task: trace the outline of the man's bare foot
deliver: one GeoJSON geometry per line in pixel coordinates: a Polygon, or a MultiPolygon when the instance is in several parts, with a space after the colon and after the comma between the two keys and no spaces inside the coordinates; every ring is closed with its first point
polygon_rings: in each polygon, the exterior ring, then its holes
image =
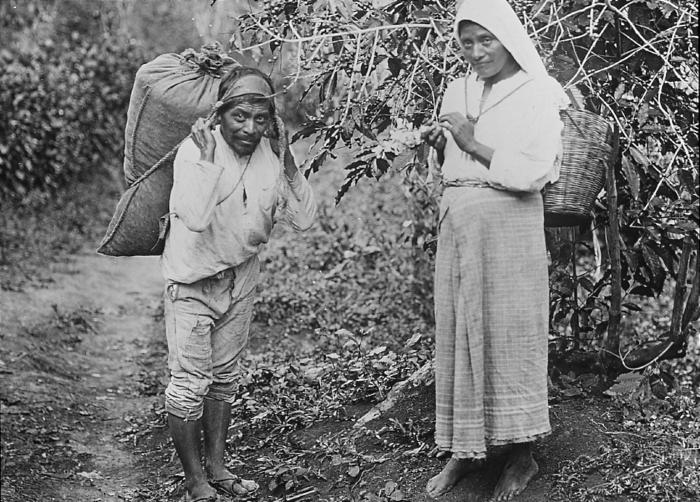
{"type": "Polygon", "coordinates": [[[478,470],[482,464],[479,460],[469,459],[461,459],[452,457],[440,473],[432,478],[431,478],[426,487],[426,490],[429,496],[436,498],[449,492],[455,485],[459,481],[469,473],[478,470]]]}
{"type": "Polygon", "coordinates": [[[511,500],[513,496],[520,494],[526,487],[529,482],[538,472],[538,466],[532,455],[531,443],[513,444],[500,477],[495,488],[492,500],[498,502],[511,500]]]}
{"type": "Polygon", "coordinates": [[[211,485],[229,495],[234,496],[245,496],[250,495],[258,490],[259,488],[258,484],[251,480],[247,480],[233,474],[224,468],[219,468],[217,469],[211,469],[209,472],[211,485]]]}

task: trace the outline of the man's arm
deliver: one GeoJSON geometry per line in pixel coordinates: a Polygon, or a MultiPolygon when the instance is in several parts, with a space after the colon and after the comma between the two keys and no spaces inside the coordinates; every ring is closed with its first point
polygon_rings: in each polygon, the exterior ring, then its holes
{"type": "Polygon", "coordinates": [[[317,212],[317,205],[310,185],[307,180],[299,171],[290,150],[287,145],[284,157],[284,177],[287,189],[286,192],[287,203],[285,209],[285,215],[294,229],[298,231],[302,231],[306,230],[312,226],[315,220],[317,212]]]}
{"type": "Polygon", "coordinates": [[[192,139],[184,142],[178,150],[174,163],[174,179],[170,202],[170,209],[177,217],[181,219],[188,229],[194,232],[203,232],[211,222],[217,201],[218,184],[224,168],[213,163],[214,158],[215,142],[209,126],[203,119],[199,119],[193,127],[192,139]]]}

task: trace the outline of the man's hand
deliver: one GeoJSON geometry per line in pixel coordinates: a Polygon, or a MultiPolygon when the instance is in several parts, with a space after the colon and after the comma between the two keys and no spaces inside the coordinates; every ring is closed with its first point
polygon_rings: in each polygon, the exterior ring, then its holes
{"type": "Polygon", "coordinates": [[[268,137],[270,144],[271,149],[272,149],[274,154],[278,156],[280,155],[280,143],[282,143],[279,136],[278,137],[268,136],[268,137]]]}
{"type": "Polygon", "coordinates": [[[201,155],[201,160],[213,162],[216,143],[212,133],[213,119],[206,120],[202,118],[198,118],[192,128],[191,136],[196,146],[200,149],[201,155]]]}
{"type": "Polygon", "coordinates": [[[456,112],[452,112],[441,116],[439,120],[440,125],[449,131],[452,135],[459,148],[465,152],[472,153],[476,150],[477,146],[474,136],[474,125],[467,117],[460,113],[456,112]]]}
{"type": "Polygon", "coordinates": [[[278,131],[278,137],[268,136],[271,148],[274,154],[279,157],[282,151],[284,154],[284,166],[285,174],[289,180],[293,180],[298,172],[298,168],[291,153],[288,142],[288,133],[284,125],[281,122],[277,124],[277,129],[284,128],[284,129],[278,131]]]}
{"type": "Polygon", "coordinates": [[[279,156],[281,151],[284,151],[288,146],[288,132],[284,123],[276,117],[271,117],[268,131],[265,135],[269,140],[271,148],[275,155],[279,156]]]}

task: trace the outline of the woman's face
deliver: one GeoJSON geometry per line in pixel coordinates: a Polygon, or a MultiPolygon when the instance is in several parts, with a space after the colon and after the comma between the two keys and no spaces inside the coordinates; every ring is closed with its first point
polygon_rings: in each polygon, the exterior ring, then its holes
{"type": "Polygon", "coordinates": [[[494,35],[480,25],[472,22],[466,22],[460,25],[459,37],[465,59],[477,73],[480,78],[494,82],[500,80],[518,66],[512,56],[494,35]]]}

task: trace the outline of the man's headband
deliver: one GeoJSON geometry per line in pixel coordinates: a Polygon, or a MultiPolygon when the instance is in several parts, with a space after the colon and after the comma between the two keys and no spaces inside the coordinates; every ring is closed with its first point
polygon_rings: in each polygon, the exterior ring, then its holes
{"type": "Polygon", "coordinates": [[[262,97],[272,97],[272,90],[267,82],[261,76],[248,74],[241,77],[235,81],[227,91],[223,98],[224,100],[228,101],[229,99],[245,95],[254,94],[260,95],[262,97]]]}

